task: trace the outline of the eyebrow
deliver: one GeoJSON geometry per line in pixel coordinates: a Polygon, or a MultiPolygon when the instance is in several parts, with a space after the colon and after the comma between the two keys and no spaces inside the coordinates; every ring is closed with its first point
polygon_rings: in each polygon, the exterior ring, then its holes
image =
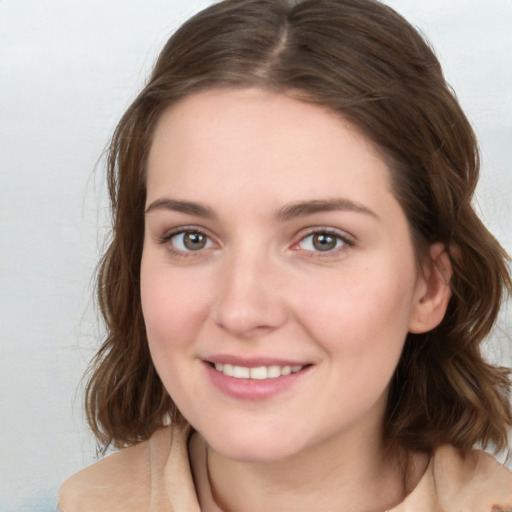
{"type": "Polygon", "coordinates": [[[195,202],[165,198],[160,198],[151,203],[145,210],[145,215],[155,210],[167,210],[179,212],[186,214],[204,218],[214,219],[216,216],[210,208],[204,205],[195,202]]]}
{"type": "Polygon", "coordinates": [[[345,198],[335,198],[333,199],[328,199],[303,201],[287,205],[280,209],[276,215],[276,219],[280,221],[287,221],[294,218],[306,216],[324,212],[339,211],[349,211],[369,215],[379,220],[378,215],[373,211],[367,207],[361,204],[345,198]]]}
{"type": "MultiPolygon", "coordinates": [[[[365,214],[373,217],[379,219],[378,215],[373,211],[367,207],[361,204],[345,198],[336,198],[332,199],[325,199],[302,201],[286,205],[278,210],[275,215],[276,221],[285,222],[297,218],[324,212],[339,211],[348,211],[365,214]]],[[[216,219],[217,217],[213,210],[207,206],[196,202],[166,198],[160,198],[151,203],[145,210],[145,215],[155,210],[166,210],[173,211],[208,219],[216,219]]]]}

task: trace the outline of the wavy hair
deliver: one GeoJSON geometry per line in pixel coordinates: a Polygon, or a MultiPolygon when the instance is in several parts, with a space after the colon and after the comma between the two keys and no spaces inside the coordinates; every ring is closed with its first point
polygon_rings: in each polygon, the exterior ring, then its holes
{"type": "Polygon", "coordinates": [[[508,370],[488,364],[481,355],[481,344],[492,329],[506,291],[512,289],[505,251],[480,221],[471,204],[479,172],[478,148],[473,130],[443,76],[441,67],[428,43],[409,23],[387,6],[372,0],[227,0],[215,4],[189,19],[167,42],[144,89],[128,109],[115,130],[108,153],[108,178],[113,228],[111,242],[101,262],[97,279],[97,296],[108,334],[91,364],[85,400],[88,422],[101,444],[122,447],[146,439],[169,420],[184,421],[161,382],[150,357],[141,306],[139,277],[144,228],[146,162],[155,126],[162,113],[181,98],[208,88],[257,86],[326,107],[350,122],[372,141],[389,163],[395,196],[405,211],[419,259],[429,245],[440,241],[448,247],[453,271],[450,302],[442,324],[426,334],[409,334],[391,384],[384,430],[388,439],[407,449],[428,451],[446,442],[467,451],[477,443],[503,450],[512,421],[508,370]]]}

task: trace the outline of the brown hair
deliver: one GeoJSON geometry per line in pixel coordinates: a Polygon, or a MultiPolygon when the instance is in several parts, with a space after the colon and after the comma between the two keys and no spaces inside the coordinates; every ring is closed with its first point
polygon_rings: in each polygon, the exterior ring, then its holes
{"type": "Polygon", "coordinates": [[[480,170],[475,135],[446,81],[434,53],[417,31],[393,10],[373,0],[227,0],[211,6],[187,21],[171,38],[162,51],[146,87],[128,109],[114,133],[109,152],[108,175],[113,221],[113,237],[99,269],[97,292],[108,335],[92,363],[86,394],[86,411],[91,428],[102,444],[129,445],[147,438],[171,416],[176,421],[183,420],[158,377],[150,357],[141,309],[139,275],[144,227],[145,165],[155,125],[163,111],[181,98],[205,88],[258,86],[281,92],[335,111],[352,123],[379,148],[390,164],[395,193],[407,216],[418,252],[436,241],[448,246],[454,275],[451,280],[452,297],[445,318],[437,328],[426,334],[409,335],[391,386],[384,428],[388,439],[404,447],[426,451],[446,442],[468,451],[476,442],[503,450],[512,421],[507,370],[491,366],[481,357],[480,346],[495,322],[505,290],[512,288],[505,252],[477,217],[471,203],[480,170]]]}

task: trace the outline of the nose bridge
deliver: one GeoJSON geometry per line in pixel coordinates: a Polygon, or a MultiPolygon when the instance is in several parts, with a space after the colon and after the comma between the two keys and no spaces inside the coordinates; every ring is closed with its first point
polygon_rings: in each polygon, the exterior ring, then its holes
{"type": "Polygon", "coordinates": [[[239,337],[246,337],[259,333],[277,328],[286,320],[286,310],[276,281],[277,273],[277,263],[269,252],[261,247],[257,248],[248,244],[244,247],[233,248],[223,263],[215,311],[215,321],[224,329],[239,337]]]}

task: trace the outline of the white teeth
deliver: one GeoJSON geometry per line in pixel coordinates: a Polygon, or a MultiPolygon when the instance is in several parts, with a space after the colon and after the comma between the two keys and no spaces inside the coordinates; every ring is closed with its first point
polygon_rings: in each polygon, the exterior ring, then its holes
{"type": "Polygon", "coordinates": [[[267,374],[268,378],[275,378],[281,376],[281,368],[278,366],[269,366],[267,370],[267,374]]]}
{"type": "Polygon", "coordinates": [[[233,377],[238,378],[246,378],[244,379],[250,378],[250,369],[246,367],[237,366],[233,366],[233,377]]]}
{"type": "Polygon", "coordinates": [[[285,366],[281,368],[281,375],[289,375],[291,372],[291,366],[285,366]]]}
{"type": "Polygon", "coordinates": [[[267,367],[263,366],[261,367],[255,367],[250,369],[250,378],[252,379],[263,380],[268,378],[268,372],[267,367]]]}
{"type": "Polygon", "coordinates": [[[214,367],[218,371],[224,373],[225,375],[237,378],[261,380],[276,378],[282,376],[290,375],[292,373],[297,373],[305,367],[301,365],[296,365],[292,366],[288,365],[282,366],[275,365],[255,367],[250,368],[246,367],[230,365],[230,364],[215,363],[214,367]]]}

